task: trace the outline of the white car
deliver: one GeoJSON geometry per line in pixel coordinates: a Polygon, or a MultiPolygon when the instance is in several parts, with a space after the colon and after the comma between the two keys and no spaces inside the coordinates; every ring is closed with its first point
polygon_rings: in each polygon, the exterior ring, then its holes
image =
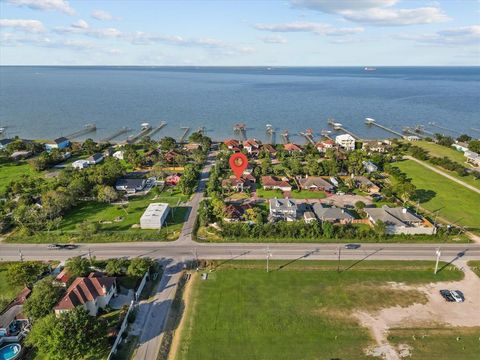
{"type": "Polygon", "coordinates": [[[460,291],[450,291],[450,292],[452,296],[455,300],[457,302],[462,302],[464,301],[464,297],[458,292],[460,291]]]}

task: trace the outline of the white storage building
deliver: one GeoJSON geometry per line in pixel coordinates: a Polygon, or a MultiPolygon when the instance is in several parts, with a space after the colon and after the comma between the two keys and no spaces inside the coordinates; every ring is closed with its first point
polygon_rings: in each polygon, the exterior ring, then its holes
{"type": "Polygon", "coordinates": [[[147,208],[143,214],[140,219],[140,225],[142,229],[160,229],[168,215],[170,209],[168,203],[151,203],[147,208]]]}

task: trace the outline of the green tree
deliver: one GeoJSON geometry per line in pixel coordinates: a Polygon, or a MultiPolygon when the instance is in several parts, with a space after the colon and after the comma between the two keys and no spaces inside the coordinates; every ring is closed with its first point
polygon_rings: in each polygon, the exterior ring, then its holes
{"type": "Polygon", "coordinates": [[[61,288],[53,284],[54,277],[48,276],[38,281],[34,286],[31,295],[27,299],[24,304],[23,310],[28,317],[37,320],[49,314],[52,310],[52,309],[59,299],[62,292],[61,288]]]}
{"type": "Polygon", "coordinates": [[[45,355],[50,360],[78,359],[91,360],[103,358],[108,347],[105,328],[106,324],[100,319],[89,315],[87,311],[80,307],[76,309],[63,313],[58,317],[52,314],[40,319],[34,323],[30,332],[26,340],[27,344],[34,347],[41,353],[45,355]]]}
{"type": "Polygon", "coordinates": [[[127,260],[113,258],[108,260],[105,269],[106,273],[110,276],[120,276],[125,274],[125,269],[128,267],[129,261],[127,260]]]}
{"type": "Polygon", "coordinates": [[[480,140],[473,140],[469,142],[469,147],[468,145],[469,150],[480,154],[480,140]]]}
{"type": "Polygon", "coordinates": [[[65,267],[70,275],[73,277],[80,277],[87,276],[90,272],[91,271],[90,266],[90,261],[87,259],[80,256],[79,256],[68,259],[66,262],[65,267]]]}
{"type": "Polygon", "coordinates": [[[363,210],[365,208],[366,204],[362,201],[357,201],[355,204],[355,208],[358,212],[358,210],[363,210]]]}
{"type": "Polygon", "coordinates": [[[111,186],[105,185],[107,186],[102,186],[98,189],[98,193],[97,197],[98,201],[108,203],[110,203],[118,199],[119,195],[112,186],[111,186]]]}
{"type": "Polygon", "coordinates": [[[130,263],[127,269],[127,274],[130,276],[139,277],[143,277],[145,273],[145,272],[149,271],[151,267],[153,264],[153,260],[149,258],[133,258],[130,262],[130,263]]]}
{"type": "Polygon", "coordinates": [[[174,138],[170,137],[163,137],[159,142],[160,149],[165,152],[168,151],[175,149],[176,145],[176,141],[174,138]]]}
{"type": "Polygon", "coordinates": [[[95,143],[91,138],[87,138],[82,145],[83,150],[84,150],[90,155],[94,154],[97,150],[97,143],[95,143]]]}
{"type": "Polygon", "coordinates": [[[43,273],[48,269],[48,265],[37,261],[25,261],[23,262],[15,262],[9,265],[7,271],[7,278],[9,283],[13,285],[21,284],[29,287],[33,285],[41,275],[43,273]]]}
{"type": "Polygon", "coordinates": [[[77,224],[76,227],[78,231],[81,238],[86,239],[90,238],[92,236],[98,232],[99,228],[99,227],[98,223],[94,222],[87,221],[83,221],[83,222],[77,224]]]}
{"type": "Polygon", "coordinates": [[[333,225],[329,222],[328,221],[324,221],[322,224],[322,229],[323,235],[327,238],[332,238],[334,234],[334,229],[333,225]]]}

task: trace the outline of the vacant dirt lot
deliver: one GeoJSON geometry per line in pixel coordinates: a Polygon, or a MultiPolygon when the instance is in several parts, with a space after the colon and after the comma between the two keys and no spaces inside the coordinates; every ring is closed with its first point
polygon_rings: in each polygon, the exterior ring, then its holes
{"type": "Polygon", "coordinates": [[[368,327],[377,343],[377,347],[369,350],[370,354],[381,356],[387,360],[398,360],[408,355],[408,351],[401,351],[392,347],[387,341],[388,329],[393,328],[435,325],[443,325],[449,327],[469,327],[480,326],[480,280],[472,270],[463,262],[459,262],[455,265],[464,271],[465,276],[463,280],[455,282],[446,282],[434,283],[419,287],[407,286],[396,283],[391,284],[392,287],[408,290],[415,289],[424,293],[428,299],[427,304],[416,304],[403,308],[398,306],[384,309],[375,313],[359,312],[355,314],[364,327],[368,327]],[[442,289],[459,290],[463,292],[466,299],[464,303],[447,303],[438,292],[442,289]]]}

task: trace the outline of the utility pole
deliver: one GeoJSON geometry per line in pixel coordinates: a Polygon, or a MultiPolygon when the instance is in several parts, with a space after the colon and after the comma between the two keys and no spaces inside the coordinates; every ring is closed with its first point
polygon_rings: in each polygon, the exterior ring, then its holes
{"type": "Polygon", "coordinates": [[[340,268],[341,252],[341,248],[342,247],[338,246],[338,259],[337,268],[337,272],[340,272],[340,268]]]}
{"type": "Polygon", "coordinates": [[[267,246],[266,252],[267,250],[266,257],[266,270],[268,274],[269,271],[269,259],[272,255],[269,249],[269,246],[267,246]]]}
{"type": "Polygon", "coordinates": [[[436,262],[434,274],[437,274],[438,268],[439,260],[441,256],[441,252],[439,247],[436,251],[436,262]]]}
{"type": "Polygon", "coordinates": [[[90,262],[91,265],[92,259],[91,254],[91,250],[89,247],[88,252],[88,254],[90,262]]]}
{"type": "Polygon", "coordinates": [[[21,262],[23,262],[23,255],[21,250],[19,248],[19,257],[21,262]]]}

